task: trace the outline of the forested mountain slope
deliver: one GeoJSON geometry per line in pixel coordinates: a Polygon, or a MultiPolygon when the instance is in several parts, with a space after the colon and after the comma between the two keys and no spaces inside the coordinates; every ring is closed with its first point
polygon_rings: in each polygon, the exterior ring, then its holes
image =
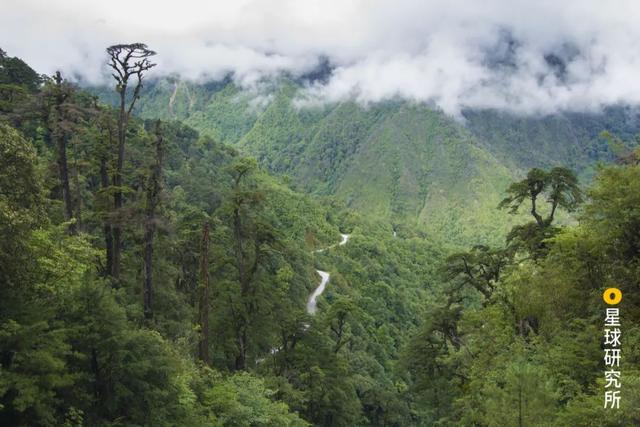
{"type": "Polygon", "coordinates": [[[532,116],[521,117],[493,111],[465,111],[459,121],[427,106],[398,100],[364,106],[350,102],[334,104],[306,104],[300,101],[302,86],[294,81],[280,80],[249,90],[239,88],[229,81],[200,85],[174,79],[156,81],[149,87],[149,95],[140,107],[140,115],[147,117],[177,117],[218,140],[238,146],[244,152],[254,156],[270,171],[288,176],[295,187],[314,194],[333,195],[351,207],[383,219],[393,224],[411,224],[456,243],[497,242],[513,224],[513,218],[494,210],[508,181],[524,174],[531,167],[545,167],[563,164],[574,169],[587,180],[593,175],[597,161],[611,161],[606,141],[598,135],[605,129],[627,138],[635,133],[639,125],[637,109],[612,107],[600,114],[568,113],[540,117],[532,116]]]}
{"type": "MultiPolygon", "coordinates": [[[[629,137],[634,125],[634,109],[614,109],[607,119],[582,115],[550,118],[515,118],[493,113],[467,113],[464,124],[427,107],[396,101],[363,107],[353,103],[299,108],[294,101],[298,88],[289,81],[257,93],[240,90],[229,82],[194,87],[176,80],[151,85],[142,95],[140,113],[150,118],[157,112],[164,120],[145,120],[104,105],[60,76],[40,76],[25,63],[0,51],[0,374],[0,424],[59,426],[342,426],[503,425],[606,426],[639,425],[640,389],[640,293],[640,153],[629,137]],[[623,289],[623,401],[616,412],[603,408],[602,290],[611,285],[623,289]],[[556,160],[567,161],[588,177],[594,160],[611,157],[616,162],[600,168],[589,186],[556,160]],[[310,293],[322,282],[316,271],[331,272],[314,314],[305,309],[310,293]],[[619,130],[615,156],[600,149],[599,130],[619,130]],[[268,172],[242,151],[254,153],[268,172]],[[177,115],[200,129],[172,120],[177,115]],[[590,149],[580,143],[583,137],[595,143],[590,149]],[[349,233],[348,243],[339,245],[343,233],[349,233]],[[558,221],[569,214],[575,223],[558,221]]],[[[144,55],[146,45],[113,45],[114,51],[132,49],[144,55]]]]}
{"type": "Polygon", "coordinates": [[[415,230],[403,230],[396,238],[389,223],[358,215],[335,200],[315,198],[292,190],[281,178],[270,175],[236,150],[177,121],[144,121],[132,115],[127,125],[122,171],[118,172],[118,113],[60,77],[41,77],[19,58],[3,57],[0,66],[0,315],[0,425],[95,425],[276,426],[329,425],[410,424],[414,416],[407,372],[396,369],[402,351],[419,325],[444,251],[415,230]],[[306,312],[307,298],[320,281],[315,269],[331,270],[331,279],[313,316],[306,312]],[[315,252],[340,242],[340,232],[351,232],[351,241],[326,253],[315,252]],[[114,229],[121,230],[120,257],[115,257],[114,229]],[[118,208],[113,201],[120,192],[123,204],[118,208]],[[119,172],[123,182],[114,185],[119,172]]]}

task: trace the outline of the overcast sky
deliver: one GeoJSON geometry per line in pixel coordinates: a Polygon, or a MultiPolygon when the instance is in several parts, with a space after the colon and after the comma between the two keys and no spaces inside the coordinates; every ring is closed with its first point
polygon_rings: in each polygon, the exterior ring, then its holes
{"type": "Polygon", "coordinates": [[[262,0],[199,0],[3,0],[0,10],[0,46],[11,55],[20,56],[40,72],[50,73],[59,68],[67,73],[78,73],[95,83],[106,73],[104,48],[113,43],[144,42],[159,53],[153,75],[178,73],[186,79],[218,79],[230,73],[238,83],[249,87],[278,74],[302,75],[317,67],[320,58],[327,58],[334,70],[328,81],[314,84],[306,90],[306,98],[331,101],[353,98],[368,103],[396,96],[432,103],[455,115],[463,107],[497,107],[526,113],[594,109],[613,103],[640,104],[640,1],[566,0],[441,0],[385,0],[262,0]]]}

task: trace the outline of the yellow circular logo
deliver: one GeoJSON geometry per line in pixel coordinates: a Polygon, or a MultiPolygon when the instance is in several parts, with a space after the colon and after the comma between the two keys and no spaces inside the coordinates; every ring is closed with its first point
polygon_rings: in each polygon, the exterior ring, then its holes
{"type": "Polygon", "coordinates": [[[609,288],[604,291],[603,296],[603,301],[609,305],[617,305],[622,299],[622,293],[619,289],[615,288],[609,288]]]}

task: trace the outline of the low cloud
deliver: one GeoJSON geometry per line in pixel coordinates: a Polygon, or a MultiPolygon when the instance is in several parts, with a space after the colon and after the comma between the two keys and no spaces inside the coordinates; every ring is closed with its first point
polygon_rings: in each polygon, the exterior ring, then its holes
{"type": "Polygon", "coordinates": [[[434,104],[454,116],[463,108],[495,108],[524,113],[546,113],[561,110],[593,110],[616,103],[640,104],[640,24],[640,3],[629,1],[568,0],[563,2],[510,0],[464,1],[379,1],[373,0],[309,1],[283,0],[216,2],[189,0],[174,2],[113,0],[109,2],[70,0],[51,1],[15,0],[4,6],[0,22],[1,46],[10,54],[20,56],[40,71],[51,74],[56,68],[92,83],[105,81],[105,47],[112,43],[142,41],[159,52],[154,75],[180,74],[185,79],[204,81],[231,75],[241,86],[252,87],[258,82],[285,74],[296,77],[308,75],[321,65],[329,64],[330,74],[322,79],[309,82],[302,98],[309,102],[354,99],[366,103],[397,97],[434,104]]]}

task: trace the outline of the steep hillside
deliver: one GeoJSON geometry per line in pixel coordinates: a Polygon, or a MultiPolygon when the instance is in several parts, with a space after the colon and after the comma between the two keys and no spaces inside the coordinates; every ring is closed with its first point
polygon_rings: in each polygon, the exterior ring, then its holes
{"type": "Polygon", "coordinates": [[[466,127],[502,162],[514,162],[518,167],[527,168],[538,166],[565,165],[576,170],[585,178],[589,179],[593,176],[595,164],[599,161],[610,161],[611,157],[606,142],[600,135],[603,130],[607,130],[627,140],[632,139],[640,128],[640,113],[637,108],[619,106],[606,108],[602,114],[590,113],[569,113],[541,116],[518,116],[492,111],[468,111],[464,114],[466,127]]]}
{"type": "MultiPolygon", "coordinates": [[[[236,426],[380,425],[390,419],[393,425],[420,425],[409,390],[413,383],[405,369],[398,369],[402,352],[422,323],[425,305],[437,287],[437,267],[446,254],[441,244],[408,229],[393,233],[387,222],[353,212],[335,200],[301,194],[232,147],[213,140],[178,121],[144,121],[133,115],[128,123],[121,185],[112,185],[117,169],[117,145],[113,142],[117,113],[61,79],[39,84],[39,75],[22,63],[28,85],[13,78],[8,82],[21,97],[0,96],[0,189],[0,237],[0,322],[1,371],[0,382],[0,425],[73,425],[236,426]],[[118,208],[112,195],[124,192],[124,204],[118,208]],[[116,246],[113,238],[115,229],[122,231],[122,243],[116,246]],[[342,232],[352,235],[348,245],[339,243],[342,232]],[[317,310],[306,310],[311,294],[317,310]],[[71,173],[65,175],[58,166],[65,162],[71,173]],[[327,271],[322,282],[316,271],[327,271]]],[[[268,125],[283,114],[263,113],[258,118],[268,125]]],[[[228,85],[212,96],[236,98],[228,85]]],[[[306,117],[291,116],[304,131],[306,117]]],[[[274,142],[286,135],[273,125],[274,142]]],[[[159,92],[172,87],[159,85],[153,89],[159,92]]]]}
{"type": "Polygon", "coordinates": [[[296,103],[301,85],[291,81],[281,81],[259,89],[242,90],[230,82],[200,85],[172,80],[153,82],[148,98],[140,105],[140,115],[147,117],[177,117],[216,140],[235,145],[246,153],[256,157],[261,165],[272,172],[289,176],[294,187],[310,193],[333,196],[360,211],[385,220],[395,227],[401,225],[422,228],[428,233],[439,235],[454,243],[500,241],[515,219],[495,209],[507,185],[513,178],[522,176],[529,168],[564,164],[576,169],[583,178],[590,179],[597,161],[610,159],[607,146],[598,134],[606,128],[622,135],[630,135],[637,129],[637,112],[613,107],[602,114],[569,114],[541,117],[519,117],[491,111],[466,111],[461,122],[429,107],[397,100],[364,106],[349,102],[325,105],[301,106],[296,103]]]}

